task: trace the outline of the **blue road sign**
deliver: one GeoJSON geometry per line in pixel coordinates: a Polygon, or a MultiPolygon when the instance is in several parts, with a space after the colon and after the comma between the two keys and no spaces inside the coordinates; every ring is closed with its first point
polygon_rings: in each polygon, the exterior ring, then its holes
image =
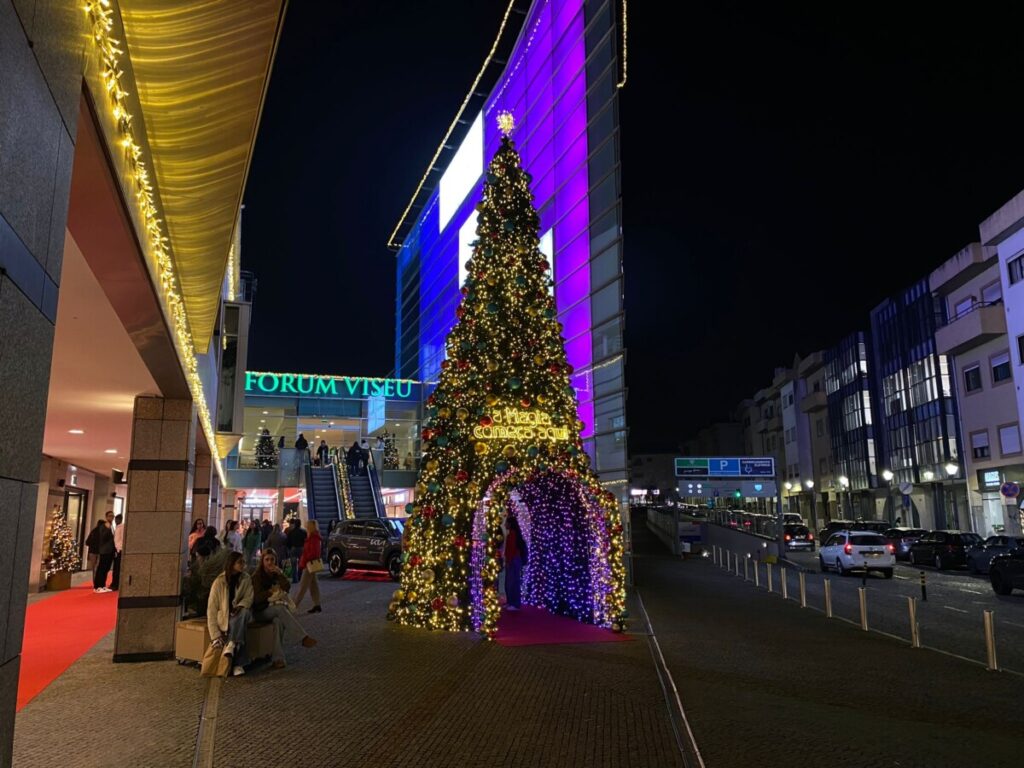
{"type": "Polygon", "coordinates": [[[708,475],[714,477],[740,476],[740,460],[737,458],[726,458],[716,457],[708,459],[708,475]]]}
{"type": "Polygon", "coordinates": [[[774,477],[775,472],[774,459],[770,458],[745,458],[741,460],[741,474],[745,476],[769,476],[774,477]]]}

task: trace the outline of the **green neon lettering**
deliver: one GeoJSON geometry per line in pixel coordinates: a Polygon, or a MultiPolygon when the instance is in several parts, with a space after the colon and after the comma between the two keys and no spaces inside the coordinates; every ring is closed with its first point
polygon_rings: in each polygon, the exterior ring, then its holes
{"type": "Polygon", "coordinates": [[[345,377],[343,380],[350,395],[355,395],[359,382],[358,380],[354,380],[349,377],[345,377]]]}
{"type": "Polygon", "coordinates": [[[373,379],[368,382],[372,387],[372,396],[381,396],[383,391],[380,379],[373,379]]]}
{"type": "Polygon", "coordinates": [[[394,381],[390,380],[385,380],[384,385],[384,396],[390,398],[394,397],[394,381]]]}
{"type": "Polygon", "coordinates": [[[369,389],[369,379],[362,379],[363,387],[363,391],[362,393],[364,397],[369,396],[368,387],[369,389]]]}
{"type": "Polygon", "coordinates": [[[272,393],[278,391],[279,377],[273,374],[264,374],[259,377],[258,386],[263,392],[272,393]],[[269,386],[264,382],[269,379],[271,383],[269,386]]]}
{"type": "Polygon", "coordinates": [[[283,393],[288,392],[297,394],[294,384],[294,375],[286,374],[281,377],[280,390],[283,393]]]}
{"type": "Polygon", "coordinates": [[[411,382],[406,382],[396,381],[396,393],[399,398],[405,398],[410,397],[411,393],[411,382]],[[403,394],[402,388],[404,384],[405,390],[403,394]]]}
{"type": "Polygon", "coordinates": [[[308,395],[312,393],[314,388],[314,381],[312,377],[306,376],[299,376],[297,379],[298,389],[299,393],[308,395]],[[304,386],[304,382],[309,386],[304,386]]]}
{"type": "Polygon", "coordinates": [[[257,380],[255,374],[247,371],[246,374],[245,387],[245,391],[252,391],[256,385],[257,380]]]}
{"type": "Polygon", "coordinates": [[[335,379],[326,379],[322,377],[316,377],[316,394],[321,395],[331,394],[329,395],[337,396],[336,385],[335,379]]]}

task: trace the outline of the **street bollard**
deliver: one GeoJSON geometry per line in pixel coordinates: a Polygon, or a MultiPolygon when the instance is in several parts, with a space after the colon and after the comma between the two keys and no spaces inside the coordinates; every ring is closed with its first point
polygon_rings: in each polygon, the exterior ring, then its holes
{"type": "Polygon", "coordinates": [[[908,606],[908,610],[911,634],[911,648],[920,648],[920,643],[919,626],[917,620],[917,602],[915,597],[907,596],[908,606]]]}
{"type": "Polygon", "coordinates": [[[749,567],[750,563],[749,558],[744,558],[744,577],[745,581],[750,581],[749,571],[749,567]]]}
{"type": "Polygon", "coordinates": [[[738,578],[739,575],[739,554],[735,555],[735,573],[738,578]]]}
{"type": "Polygon", "coordinates": [[[861,629],[864,631],[868,631],[867,599],[867,591],[865,587],[858,587],[860,611],[861,629]]]}
{"type": "Polygon", "coordinates": [[[823,580],[824,586],[825,612],[827,618],[832,618],[833,614],[832,610],[831,587],[830,580],[825,579],[823,580]]]}
{"type": "Polygon", "coordinates": [[[990,671],[998,671],[998,666],[996,654],[996,649],[994,633],[994,612],[991,610],[983,610],[983,616],[987,658],[987,669],[990,671]]]}
{"type": "Polygon", "coordinates": [[[926,579],[926,575],[924,571],[920,571],[920,578],[921,598],[923,602],[927,602],[926,579]]]}
{"type": "Polygon", "coordinates": [[[758,560],[753,562],[754,578],[755,586],[758,587],[760,586],[759,571],[759,564],[758,560]]]}
{"type": "Polygon", "coordinates": [[[772,566],[771,562],[766,564],[767,574],[767,588],[769,592],[773,592],[773,577],[772,566]]]}
{"type": "Polygon", "coordinates": [[[788,599],[788,595],[787,572],[784,567],[780,567],[780,580],[781,592],[783,599],[788,599]]]}
{"type": "Polygon", "coordinates": [[[806,608],[807,603],[806,600],[806,584],[805,573],[801,571],[798,575],[799,577],[799,595],[801,608],[806,608]]]}

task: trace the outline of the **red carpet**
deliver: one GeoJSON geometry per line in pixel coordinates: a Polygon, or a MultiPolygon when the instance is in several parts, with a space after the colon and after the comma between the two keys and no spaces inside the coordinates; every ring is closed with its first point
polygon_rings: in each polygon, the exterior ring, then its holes
{"type": "Polygon", "coordinates": [[[70,589],[38,601],[27,606],[16,711],[19,711],[105,635],[115,628],[117,592],[95,594],[90,583],[70,589]]]}
{"type": "Polygon", "coordinates": [[[553,614],[543,609],[525,605],[517,612],[503,609],[499,622],[495,640],[503,646],[519,646],[551,644],[596,643],[627,641],[633,638],[624,634],[582,623],[570,618],[553,614]]]}
{"type": "Polygon", "coordinates": [[[384,571],[378,571],[354,569],[351,568],[346,570],[342,580],[355,581],[387,582],[392,580],[389,574],[384,571]]]}

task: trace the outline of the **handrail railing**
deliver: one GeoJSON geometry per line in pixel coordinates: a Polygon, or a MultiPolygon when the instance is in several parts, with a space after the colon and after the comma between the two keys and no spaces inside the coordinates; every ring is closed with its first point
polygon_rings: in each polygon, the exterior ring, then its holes
{"type": "Polygon", "coordinates": [[[973,301],[970,306],[955,314],[949,317],[944,324],[940,323],[941,326],[949,325],[961,319],[982,308],[1000,305],[1004,302],[1001,297],[993,301],[973,301]]]}
{"type": "Polygon", "coordinates": [[[382,493],[379,479],[371,450],[367,463],[367,473],[370,482],[373,498],[374,505],[378,518],[386,517],[385,511],[383,507],[382,493]]]}

